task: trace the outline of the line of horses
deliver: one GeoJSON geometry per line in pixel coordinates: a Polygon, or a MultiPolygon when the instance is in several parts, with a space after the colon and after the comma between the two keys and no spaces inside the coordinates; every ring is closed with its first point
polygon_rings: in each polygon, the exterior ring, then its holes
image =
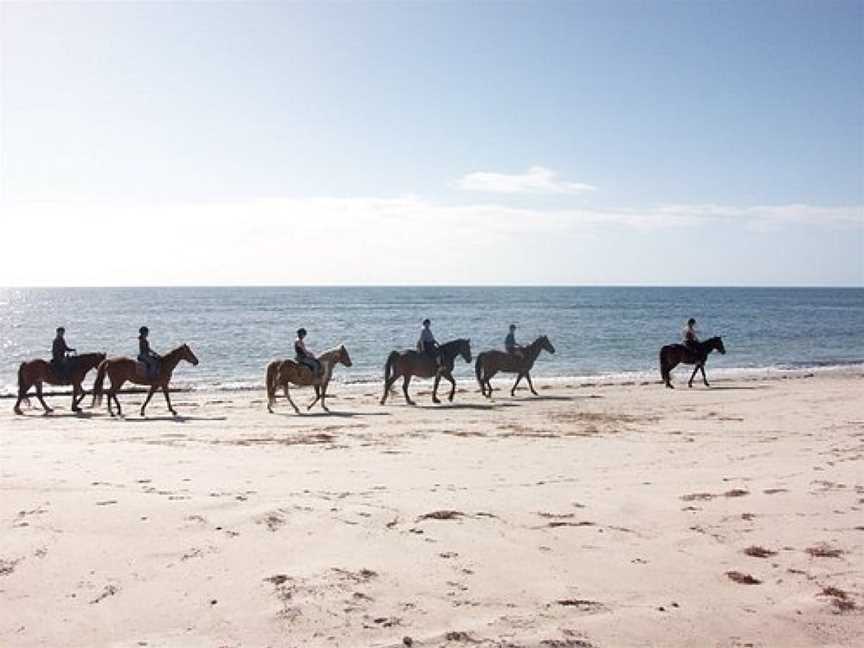
{"type": "MultiPolygon", "coordinates": [[[[105,396],[110,416],[115,415],[112,403],[117,407],[117,415],[122,416],[122,407],[116,395],[126,382],[150,388],[140,410],[141,417],[155,392],[162,391],[169,411],[176,416],[170,399],[169,386],[174,371],[182,360],[197,366],[198,359],[186,343],[163,355],[157,375],[149,375],[144,364],[128,357],[108,357],[103,353],[85,353],[73,357],[64,375],[59,375],[51,363],[40,359],[20,363],[18,374],[18,398],[14,407],[15,414],[22,414],[21,403],[29,404],[28,391],[35,386],[35,395],[46,413],[53,411],[45,402],[42,389],[43,384],[72,385],[72,412],[81,412],[80,404],[86,395],[82,385],[86,375],[94,368],[98,371],[93,386],[93,407],[99,406],[105,396]]],[[[395,383],[401,378],[404,397],[408,404],[415,405],[408,390],[412,377],[434,378],[432,401],[439,404],[438,389],[442,378],[451,383],[447,399],[452,402],[456,391],[456,382],[452,374],[457,358],[461,357],[467,364],[472,362],[470,339],[456,339],[440,345],[438,359],[415,350],[392,351],[387,357],[384,368],[384,388],[380,403],[385,404],[395,383]]],[[[301,412],[291,397],[289,386],[313,386],[316,398],[306,407],[309,411],[317,402],[326,411],[327,390],[337,364],[352,367],[352,361],[344,344],[318,355],[321,368],[318,372],[293,359],[275,360],[268,364],[265,377],[268,411],[272,412],[280,388],[296,413],[301,412]]],[[[555,353],[555,349],[547,336],[542,335],[515,354],[492,349],[478,354],[475,363],[475,375],[482,394],[491,399],[493,388],[490,380],[499,373],[517,374],[509,393],[513,396],[520,382],[525,379],[532,394],[537,395],[529,373],[541,352],[555,353]]],[[[659,355],[660,373],[666,387],[671,388],[671,370],[680,363],[693,364],[694,369],[687,385],[691,388],[696,372],[701,370],[704,384],[709,386],[704,368],[708,355],[715,350],[725,355],[725,348],[720,336],[705,341],[696,349],[677,344],[662,346],[659,355]]]]}

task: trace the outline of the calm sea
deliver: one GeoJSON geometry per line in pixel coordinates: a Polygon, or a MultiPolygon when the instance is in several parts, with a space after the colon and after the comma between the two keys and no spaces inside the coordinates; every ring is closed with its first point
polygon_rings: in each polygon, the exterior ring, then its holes
{"type": "MultiPolygon", "coordinates": [[[[661,345],[677,341],[687,317],[697,317],[701,336],[723,335],[728,354],[711,358],[710,369],[797,368],[864,363],[864,289],[629,288],[625,287],[373,287],[281,288],[0,289],[0,394],[14,393],[18,363],[24,359],[49,356],[55,327],[66,326],[68,343],[80,351],[104,351],[113,355],[136,355],[138,327],[150,326],[152,347],[162,353],[186,341],[202,361],[196,369],[183,364],[175,375],[178,384],[198,388],[238,389],[261,386],[266,362],[277,357],[291,357],[295,330],[302,325],[309,330],[308,346],[317,353],[344,342],[355,364],[351,369],[339,368],[337,380],[351,382],[380,381],[385,359],[390,350],[414,347],[423,317],[431,317],[438,341],[470,336],[474,353],[502,345],[510,322],[518,324],[517,339],[525,344],[541,333],[549,336],[558,351],[555,355],[542,354],[534,370],[537,377],[577,377],[633,373],[656,377],[657,351],[661,345]]],[[[469,365],[460,364],[457,374],[466,378],[472,375],[469,365]]]]}

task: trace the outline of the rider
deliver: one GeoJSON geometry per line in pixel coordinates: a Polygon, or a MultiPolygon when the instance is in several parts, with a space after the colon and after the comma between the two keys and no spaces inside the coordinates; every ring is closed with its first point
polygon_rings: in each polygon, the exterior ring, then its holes
{"type": "Polygon", "coordinates": [[[52,358],[51,362],[55,370],[59,375],[63,376],[67,375],[69,368],[67,360],[67,354],[72,353],[76,353],[76,350],[67,345],[64,337],[65,331],[65,327],[58,327],[56,330],[56,336],[53,341],[52,346],[52,358]]]}
{"type": "Polygon", "coordinates": [[[138,360],[144,363],[148,377],[153,377],[158,375],[161,358],[159,354],[151,350],[148,339],[149,331],[148,327],[142,326],[139,330],[139,349],[138,360]]]}
{"type": "Polygon", "coordinates": [[[700,351],[700,343],[696,329],[696,321],[694,318],[690,318],[687,323],[687,325],[682,334],[684,346],[693,353],[700,351]]]}
{"type": "Polygon", "coordinates": [[[428,318],[423,320],[420,337],[417,344],[418,348],[421,352],[432,357],[439,369],[441,366],[440,347],[431,330],[431,322],[428,318]]]}
{"type": "Polygon", "coordinates": [[[306,348],[304,340],[307,334],[306,328],[301,328],[297,330],[297,338],[295,341],[294,346],[297,362],[305,365],[311,369],[315,375],[321,375],[321,362],[306,348]]]}
{"type": "Polygon", "coordinates": [[[510,324],[509,328],[509,332],[505,339],[505,348],[508,353],[517,356],[521,359],[523,356],[523,350],[522,346],[517,344],[515,338],[516,324],[510,324]]]}

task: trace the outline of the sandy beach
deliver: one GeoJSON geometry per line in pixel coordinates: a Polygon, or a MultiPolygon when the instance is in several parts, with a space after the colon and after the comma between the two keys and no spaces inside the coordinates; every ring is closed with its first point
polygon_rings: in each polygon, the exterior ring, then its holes
{"type": "MultiPolygon", "coordinates": [[[[276,415],[267,415],[261,393],[186,393],[173,398],[181,417],[171,419],[157,396],[143,420],[136,415],[137,394],[122,399],[129,418],[114,421],[103,411],[71,416],[66,397],[50,398],[57,411],[46,418],[35,408],[16,418],[10,401],[0,401],[0,646],[28,646],[514,646],[864,646],[864,376],[849,372],[782,379],[735,379],[689,390],[680,381],[674,391],[651,385],[540,384],[540,397],[498,391],[490,404],[465,380],[454,405],[431,406],[427,382],[417,384],[418,408],[405,407],[398,393],[387,407],[377,405],[378,387],[334,387],[329,415],[295,416],[282,400],[276,415]]],[[[312,400],[306,389],[297,401],[312,400]]]]}

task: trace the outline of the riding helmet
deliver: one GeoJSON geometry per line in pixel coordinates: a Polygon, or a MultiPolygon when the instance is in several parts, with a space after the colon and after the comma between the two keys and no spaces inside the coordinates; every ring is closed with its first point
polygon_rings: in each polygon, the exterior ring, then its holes
{"type": "Polygon", "coordinates": [[[431,320],[427,318],[428,319],[424,319],[422,323],[424,327],[425,326],[430,326],[431,324],[431,320]]]}
{"type": "Polygon", "coordinates": [[[65,328],[61,326],[56,329],[56,333],[59,334],[65,334],[65,328]]]}
{"type": "Polygon", "coordinates": [[[139,328],[139,334],[143,336],[148,335],[149,331],[148,327],[144,326],[143,326],[139,328]]]}
{"type": "Polygon", "coordinates": [[[305,328],[301,328],[297,330],[297,336],[300,337],[304,337],[307,333],[307,332],[305,328]]]}
{"type": "Polygon", "coordinates": [[[688,326],[692,326],[696,324],[696,320],[694,318],[690,318],[688,321],[688,326]]]}

